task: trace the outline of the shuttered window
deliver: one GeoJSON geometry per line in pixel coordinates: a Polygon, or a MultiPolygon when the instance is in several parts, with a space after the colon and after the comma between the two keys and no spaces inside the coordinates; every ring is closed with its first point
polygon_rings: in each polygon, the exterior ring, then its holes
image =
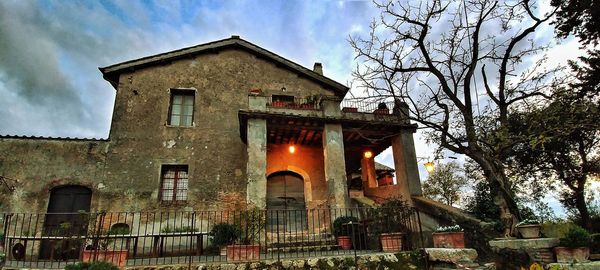
{"type": "Polygon", "coordinates": [[[195,92],[191,90],[183,90],[171,89],[171,96],[169,116],[168,124],[172,126],[186,126],[188,127],[193,125],[193,118],[194,106],[195,92]]]}
{"type": "Polygon", "coordinates": [[[187,200],[188,182],[188,165],[163,165],[162,170],[161,189],[160,193],[161,201],[166,203],[173,202],[183,202],[187,200]]]}

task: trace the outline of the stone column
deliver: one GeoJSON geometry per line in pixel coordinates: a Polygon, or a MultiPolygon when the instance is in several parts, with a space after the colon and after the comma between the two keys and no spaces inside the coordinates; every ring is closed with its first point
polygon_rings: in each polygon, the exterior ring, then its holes
{"type": "Polygon", "coordinates": [[[361,176],[363,184],[363,188],[373,188],[378,186],[378,181],[377,183],[376,175],[374,157],[368,158],[367,158],[363,156],[361,160],[361,176]]]}
{"type": "Polygon", "coordinates": [[[344,208],[349,207],[349,203],[346,172],[344,153],[344,149],[342,128],[340,124],[325,124],[322,138],[323,138],[324,163],[325,177],[328,185],[329,199],[330,205],[339,208],[344,208]]]}
{"type": "Polygon", "coordinates": [[[397,184],[400,190],[400,193],[405,200],[410,200],[411,196],[421,196],[422,194],[415,149],[414,148],[413,136],[411,131],[404,131],[400,134],[392,138],[392,150],[396,175],[397,184]]]}
{"type": "Polygon", "coordinates": [[[267,181],[266,177],[267,161],[267,136],[266,119],[248,119],[247,126],[247,152],[248,156],[247,167],[247,203],[261,209],[266,209],[266,197],[267,181]]]}

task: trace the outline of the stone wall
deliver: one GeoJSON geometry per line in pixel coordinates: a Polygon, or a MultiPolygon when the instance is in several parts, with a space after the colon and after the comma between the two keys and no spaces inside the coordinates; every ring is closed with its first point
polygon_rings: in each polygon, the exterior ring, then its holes
{"type": "Polygon", "coordinates": [[[266,95],[279,93],[301,97],[317,94],[334,96],[332,92],[311,80],[276,64],[239,49],[224,49],[192,57],[145,68],[121,74],[117,91],[109,142],[90,141],[22,139],[0,139],[0,175],[21,180],[24,184],[17,190],[13,210],[20,210],[20,205],[33,203],[37,211],[45,211],[50,187],[58,183],[82,184],[93,189],[92,210],[127,211],[216,209],[228,206],[232,192],[238,198],[246,198],[246,146],[240,138],[239,110],[248,108],[248,90],[256,88],[262,89],[266,95]],[[184,164],[189,166],[188,202],[167,208],[159,203],[160,172],[162,164],[184,164]],[[194,127],[171,127],[167,124],[171,88],[187,88],[195,90],[194,127]]]}
{"type": "Polygon", "coordinates": [[[10,191],[6,186],[0,186],[0,211],[29,212],[46,212],[49,192],[53,187],[70,184],[81,185],[96,190],[103,190],[104,170],[108,142],[99,140],[44,139],[6,138],[0,138],[0,175],[11,178],[10,185],[14,187],[14,191],[10,191]]]}
{"type": "Polygon", "coordinates": [[[286,260],[276,261],[276,260],[247,263],[241,263],[235,264],[231,263],[221,264],[193,264],[191,268],[187,265],[178,265],[160,266],[152,267],[148,266],[128,267],[124,269],[128,270],[185,270],[189,269],[208,270],[235,270],[268,269],[289,269],[293,270],[308,269],[321,269],[325,270],[342,269],[388,269],[403,270],[426,269],[426,265],[423,259],[418,255],[414,253],[402,253],[398,254],[384,253],[359,255],[355,258],[354,256],[333,256],[318,258],[303,258],[292,260],[286,260]]]}

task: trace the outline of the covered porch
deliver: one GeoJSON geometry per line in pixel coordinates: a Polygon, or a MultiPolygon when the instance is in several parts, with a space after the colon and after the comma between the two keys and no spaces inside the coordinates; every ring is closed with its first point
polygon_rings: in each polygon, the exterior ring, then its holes
{"type": "Polygon", "coordinates": [[[239,112],[241,138],[247,145],[248,156],[247,167],[247,202],[261,209],[304,210],[331,208],[347,208],[357,206],[362,196],[379,203],[386,198],[401,196],[410,202],[411,195],[421,195],[421,190],[412,135],[417,127],[409,123],[401,113],[401,102],[394,109],[392,114],[380,115],[340,109],[340,100],[321,100],[319,104],[308,109],[273,107],[268,106],[269,97],[249,96],[250,110],[239,112]],[[377,180],[374,158],[391,146],[394,160],[395,183],[383,186],[377,180]],[[352,175],[359,171],[361,183],[357,190],[352,175]],[[350,186],[354,189],[351,193],[350,186]]]}

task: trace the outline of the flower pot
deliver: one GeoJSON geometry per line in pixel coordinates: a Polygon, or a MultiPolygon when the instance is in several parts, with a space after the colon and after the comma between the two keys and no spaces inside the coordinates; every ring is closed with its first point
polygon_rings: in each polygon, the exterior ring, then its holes
{"type": "Polygon", "coordinates": [[[343,107],[342,110],[344,112],[358,112],[358,108],[350,107],[343,107]]]}
{"type": "Polygon", "coordinates": [[[389,109],[377,109],[372,113],[377,114],[389,114],[389,109]]]}
{"type": "Polygon", "coordinates": [[[352,247],[352,241],[350,237],[348,236],[338,236],[337,239],[337,244],[344,250],[350,250],[352,247]]]}
{"type": "Polygon", "coordinates": [[[111,263],[120,267],[125,267],[128,254],[128,250],[84,250],[82,254],[82,262],[102,261],[111,263]]]}
{"type": "Polygon", "coordinates": [[[383,252],[398,252],[402,250],[402,243],[404,235],[404,233],[382,233],[380,236],[380,240],[383,252]]]}
{"type": "Polygon", "coordinates": [[[220,248],[220,256],[226,256],[227,252],[227,248],[228,247],[224,246],[220,248]]]}
{"type": "Polygon", "coordinates": [[[235,262],[250,261],[255,261],[260,259],[260,245],[230,245],[226,247],[226,251],[227,261],[235,262]]]}
{"type": "Polygon", "coordinates": [[[588,261],[590,253],[590,249],[587,247],[567,248],[569,247],[555,247],[554,249],[555,255],[556,253],[557,262],[562,263],[584,262],[588,261]]]}
{"type": "Polygon", "coordinates": [[[434,247],[437,248],[465,248],[464,232],[437,232],[432,234],[434,247]]]}
{"type": "Polygon", "coordinates": [[[538,224],[531,224],[529,225],[521,225],[516,227],[522,237],[522,238],[526,239],[539,238],[540,236],[540,230],[541,226],[538,224]]]}

